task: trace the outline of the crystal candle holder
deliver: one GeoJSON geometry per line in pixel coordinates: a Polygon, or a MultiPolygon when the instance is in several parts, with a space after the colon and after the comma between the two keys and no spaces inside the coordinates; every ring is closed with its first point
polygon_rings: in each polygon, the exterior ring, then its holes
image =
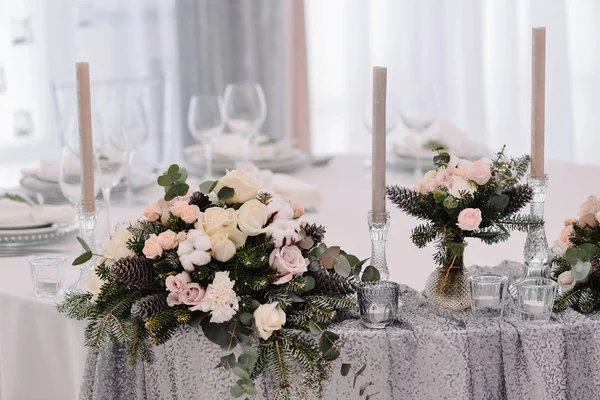
{"type": "Polygon", "coordinates": [[[485,317],[490,318],[497,318],[502,316],[508,281],[508,277],[499,275],[489,274],[481,274],[469,277],[471,300],[471,306],[472,312],[475,318],[485,317]]]}
{"type": "Polygon", "coordinates": [[[380,280],[384,281],[389,279],[389,272],[386,259],[386,243],[388,234],[388,230],[390,222],[390,213],[386,211],[382,212],[377,212],[369,211],[368,216],[368,222],[372,245],[370,264],[378,270],[380,275],[380,280]]]}
{"type": "MultiPolygon", "coordinates": [[[[550,250],[546,236],[544,224],[539,226],[533,226],[528,229],[524,250],[524,259],[525,263],[523,276],[528,277],[537,277],[550,278],[550,267],[551,261],[550,250]]],[[[533,198],[531,205],[530,214],[543,220],[544,214],[544,204],[547,191],[548,181],[548,176],[546,175],[541,179],[534,178],[528,175],[528,183],[533,190],[533,198]]]]}
{"type": "MultiPolygon", "coordinates": [[[[97,207],[89,207],[89,204],[81,201],[78,207],[78,216],[80,227],[80,236],[88,245],[94,253],[96,245],[95,238],[95,228],[98,215],[97,207]],[[93,209],[95,211],[85,211],[85,210],[93,209]]],[[[87,292],[87,285],[90,274],[94,268],[94,263],[92,258],[90,260],[80,265],[80,275],[78,280],[73,285],[68,288],[69,292],[74,292],[83,293],[87,292]]]]}
{"type": "Polygon", "coordinates": [[[523,321],[545,322],[549,321],[551,316],[557,289],[557,283],[551,279],[543,278],[526,277],[518,280],[516,284],[517,298],[517,308],[523,321]]]}
{"type": "Polygon", "coordinates": [[[361,318],[361,323],[368,328],[377,329],[383,329],[389,324],[393,322],[396,318],[400,288],[398,283],[387,281],[363,282],[358,291],[358,302],[361,318]]]}

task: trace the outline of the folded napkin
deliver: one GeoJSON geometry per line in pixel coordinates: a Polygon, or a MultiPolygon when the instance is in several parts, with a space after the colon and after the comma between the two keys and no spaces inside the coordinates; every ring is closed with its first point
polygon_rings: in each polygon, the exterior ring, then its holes
{"type": "MultiPolygon", "coordinates": [[[[52,160],[41,160],[38,166],[34,168],[29,168],[21,170],[23,176],[33,177],[44,181],[51,182],[58,182],[60,169],[60,161],[52,160]]],[[[68,171],[78,171],[80,168],[78,159],[74,158],[69,160],[68,171]]]]}
{"type": "MultiPolygon", "coordinates": [[[[264,135],[260,135],[253,140],[249,148],[249,160],[254,161],[269,160],[275,158],[280,155],[289,153],[293,149],[292,142],[288,140],[284,140],[276,142],[272,142],[270,138],[264,135]]],[[[244,139],[242,134],[233,133],[219,136],[213,140],[213,154],[215,158],[223,158],[235,160],[246,159],[246,150],[244,146],[244,139]]],[[[203,157],[204,153],[202,145],[193,145],[185,148],[184,152],[187,157],[203,157]]]]}
{"type": "Polygon", "coordinates": [[[303,205],[306,210],[316,211],[320,208],[322,197],[320,190],[316,187],[299,179],[286,174],[278,173],[274,173],[269,170],[261,170],[251,163],[245,162],[236,163],[236,167],[253,173],[258,175],[262,178],[264,185],[264,190],[281,196],[287,200],[303,205]]]}
{"type": "Polygon", "coordinates": [[[433,131],[422,134],[410,134],[405,138],[403,143],[394,144],[394,149],[397,154],[402,155],[408,155],[420,157],[433,157],[432,149],[440,146],[445,148],[451,154],[460,157],[468,156],[473,151],[473,145],[465,133],[449,122],[445,121],[439,121],[433,131]],[[417,136],[420,136],[420,147],[417,136]]]}
{"type": "Polygon", "coordinates": [[[25,226],[31,224],[72,223],[75,217],[75,210],[70,206],[40,205],[32,204],[21,201],[12,200],[7,198],[0,198],[0,227],[21,226],[25,226]]]}

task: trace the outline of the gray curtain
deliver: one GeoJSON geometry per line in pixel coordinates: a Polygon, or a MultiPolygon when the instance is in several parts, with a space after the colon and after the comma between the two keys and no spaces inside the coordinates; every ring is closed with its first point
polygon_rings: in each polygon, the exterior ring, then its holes
{"type": "MultiPolygon", "coordinates": [[[[261,132],[275,139],[286,137],[287,97],[285,79],[286,75],[285,28],[285,1],[275,0],[183,0],[176,3],[178,51],[181,112],[182,121],[187,121],[187,107],[191,96],[196,93],[215,94],[223,94],[227,83],[245,81],[260,83],[264,89],[267,105],[267,118],[261,132]]],[[[191,136],[184,134],[183,146],[193,143],[191,136]]]]}

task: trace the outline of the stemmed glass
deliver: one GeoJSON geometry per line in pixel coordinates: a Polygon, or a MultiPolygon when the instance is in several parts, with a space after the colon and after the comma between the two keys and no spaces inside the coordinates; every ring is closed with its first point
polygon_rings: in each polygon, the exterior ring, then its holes
{"type": "Polygon", "coordinates": [[[249,161],[250,157],[250,146],[251,142],[258,134],[266,119],[267,113],[267,106],[263,90],[260,84],[252,83],[234,83],[227,85],[225,91],[224,100],[225,114],[228,126],[233,132],[242,132],[244,140],[245,161],[249,161]]]}
{"type": "Polygon", "coordinates": [[[191,98],[188,111],[188,127],[192,135],[203,147],[205,154],[205,180],[209,180],[213,178],[212,168],[213,140],[223,132],[224,123],[223,108],[223,102],[221,96],[203,95],[196,95],[191,98]]]}
{"type": "Polygon", "coordinates": [[[126,90],[124,94],[118,91],[110,103],[106,122],[104,125],[105,133],[107,140],[115,150],[122,152],[127,154],[127,172],[128,178],[126,184],[127,205],[131,207],[133,202],[132,185],[131,186],[133,158],[136,150],[147,140],[148,134],[148,128],[145,109],[141,96],[126,90]]]}
{"type": "Polygon", "coordinates": [[[129,153],[125,152],[122,152],[111,147],[108,147],[98,159],[98,163],[100,171],[100,176],[95,180],[99,183],[102,193],[106,210],[106,219],[108,232],[111,231],[111,191],[115,187],[121,182],[129,164],[129,153]]]}
{"type": "MultiPolygon", "coordinates": [[[[80,157],[78,153],[73,151],[69,146],[64,146],[62,147],[58,181],[61,191],[65,197],[72,205],[77,206],[81,199],[81,178],[82,180],[80,157]]],[[[100,190],[100,180],[101,172],[97,160],[94,160],[94,173],[96,177],[95,182],[95,191],[97,195],[100,190]]]]}
{"type": "Polygon", "coordinates": [[[401,119],[405,126],[412,132],[416,142],[415,165],[414,174],[416,179],[421,179],[423,175],[422,166],[423,158],[420,152],[422,145],[422,140],[421,135],[432,127],[438,115],[437,97],[434,85],[430,82],[425,82],[415,81],[403,87],[403,95],[401,99],[399,110],[401,119]]]}

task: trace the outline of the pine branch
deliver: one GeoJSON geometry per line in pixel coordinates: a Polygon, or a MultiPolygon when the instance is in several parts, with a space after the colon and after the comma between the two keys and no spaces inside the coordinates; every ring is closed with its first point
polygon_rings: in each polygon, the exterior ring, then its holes
{"type": "Polygon", "coordinates": [[[509,201],[507,206],[502,212],[502,216],[505,217],[512,215],[517,212],[521,210],[527,204],[531,202],[533,198],[533,190],[529,185],[525,184],[516,185],[509,188],[503,193],[509,196],[509,201]]]}
{"type": "Polygon", "coordinates": [[[536,228],[540,227],[544,225],[544,220],[536,216],[530,215],[526,215],[518,214],[516,215],[508,216],[497,222],[496,225],[501,226],[509,232],[514,231],[527,232],[528,229],[532,228],[536,228]]]}
{"type": "Polygon", "coordinates": [[[416,190],[410,188],[402,187],[395,185],[389,185],[386,189],[387,196],[399,209],[414,217],[421,219],[431,219],[431,210],[435,208],[435,202],[432,194],[424,195],[419,194],[416,190]]]}
{"type": "Polygon", "coordinates": [[[567,293],[560,293],[555,300],[554,307],[555,311],[561,311],[570,307],[585,313],[590,311],[600,303],[600,297],[596,294],[588,287],[582,287],[584,288],[574,289],[567,293]],[[595,296],[599,302],[598,303],[594,300],[595,296]]]}
{"type": "Polygon", "coordinates": [[[428,223],[419,225],[413,229],[411,236],[412,241],[418,248],[422,248],[437,238],[440,233],[432,223],[428,223]]]}
{"type": "Polygon", "coordinates": [[[552,275],[553,279],[557,280],[559,275],[564,272],[566,271],[570,271],[571,270],[571,266],[569,262],[563,257],[559,256],[555,256],[552,261],[553,268],[552,271],[552,275]]]}
{"type": "Polygon", "coordinates": [[[582,227],[576,223],[573,227],[573,232],[569,238],[572,243],[576,247],[586,243],[591,243],[600,246],[600,227],[593,228],[589,226],[582,227]]]}
{"type": "Polygon", "coordinates": [[[126,349],[129,362],[129,365],[134,366],[139,362],[153,363],[155,360],[154,354],[148,343],[148,333],[144,326],[143,321],[137,320],[133,322],[133,327],[134,329],[132,339],[127,345],[126,349]]]}
{"type": "Polygon", "coordinates": [[[69,292],[65,296],[62,302],[57,305],[57,309],[60,313],[64,313],[69,318],[80,320],[88,319],[92,316],[95,308],[95,305],[91,302],[92,294],[88,292],[82,293],[69,292]]]}

